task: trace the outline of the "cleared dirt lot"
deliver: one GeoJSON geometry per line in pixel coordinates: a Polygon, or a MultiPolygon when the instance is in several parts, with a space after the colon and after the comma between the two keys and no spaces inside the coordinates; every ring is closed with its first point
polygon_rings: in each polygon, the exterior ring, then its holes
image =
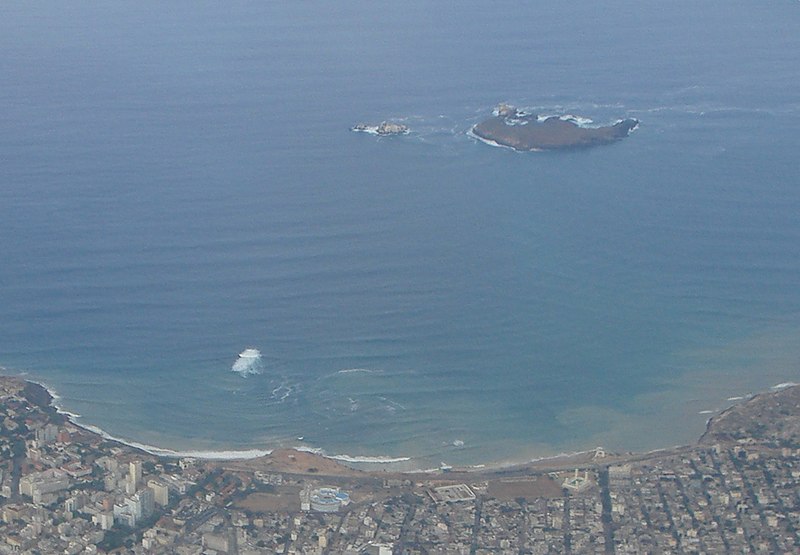
{"type": "Polygon", "coordinates": [[[290,492],[289,491],[276,493],[255,493],[248,495],[245,499],[238,501],[234,504],[234,507],[256,513],[281,512],[295,512],[300,510],[300,501],[298,492],[290,492]]]}
{"type": "Polygon", "coordinates": [[[563,496],[562,489],[554,480],[547,476],[542,476],[532,479],[523,479],[495,480],[489,482],[488,494],[493,497],[509,500],[521,497],[529,500],[539,498],[555,498],[563,496]]]}

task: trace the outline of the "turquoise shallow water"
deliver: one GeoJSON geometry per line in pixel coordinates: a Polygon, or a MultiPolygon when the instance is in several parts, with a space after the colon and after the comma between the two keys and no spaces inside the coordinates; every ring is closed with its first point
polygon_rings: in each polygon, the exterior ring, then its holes
{"type": "Polygon", "coordinates": [[[756,9],[747,3],[620,3],[573,7],[463,4],[457,11],[431,8],[427,3],[265,6],[242,3],[221,7],[158,3],[70,5],[44,2],[8,4],[0,21],[0,104],[0,364],[43,380],[60,392],[63,406],[118,437],[180,450],[250,449],[302,443],[337,455],[413,457],[415,464],[475,463],[544,455],[602,444],[615,449],[645,449],[692,440],[727,398],[797,379],[800,337],[800,173],[795,160],[800,104],[796,95],[799,6],[786,2],[756,9]],[[633,116],[643,123],[629,139],[604,149],[523,155],[473,142],[465,133],[502,100],[543,113],[573,113],[602,123],[633,116]],[[351,124],[400,119],[414,130],[407,138],[380,138],[348,132],[351,124]],[[263,373],[245,378],[230,371],[238,353],[249,346],[263,352],[263,373]]]}

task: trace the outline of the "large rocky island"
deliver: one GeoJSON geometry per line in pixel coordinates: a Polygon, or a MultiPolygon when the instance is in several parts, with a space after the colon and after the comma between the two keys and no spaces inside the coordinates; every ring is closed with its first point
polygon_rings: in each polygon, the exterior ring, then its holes
{"type": "Polygon", "coordinates": [[[638,121],[634,119],[624,119],[612,125],[593,127],[582,126],[572,116],[554,116],[544,117],[527,113],[507,104],[501,104],[495,110],[492,117],[472,127],[472,134],[482,141],[495,145],[509,147],[519,151],[531,151],[586,147],[610,143],[622,139],[638,126],[638,121]]]}

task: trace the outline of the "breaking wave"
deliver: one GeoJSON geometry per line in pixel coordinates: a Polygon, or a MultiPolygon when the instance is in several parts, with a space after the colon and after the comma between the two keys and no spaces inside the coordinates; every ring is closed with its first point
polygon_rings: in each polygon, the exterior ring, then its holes
{"type": "Polygon", "coordinates": [[[348,369],[343,369],[336,372],[335,374],[341,375],[348,374],[362,373],[369,374],[377,374],[381,371],[371,369],[363,368],[350,368],[348,369]]]}
{"type": "Polygon", "coordinates": [[[52,399],[51,403],[56,412],[65,416],[72,425],[97,435],[107,440],[112,441],[132,447],[156,456],[175,458],[192,458],[212,460],[235,460],[250,459],[265,456],[271,453],[272,449],[256,449],[211,451],[191,450],[180,451],[158,447],[114,436],[98,426],[81,422],[82,416],[64,409],[60,403],[61,397],[54,388],[40,381],[27,380],[46,389],[52,399]]]}
{"type": "Polygon", "coordinates": [[[319,448],[301,446],[294,448],[298,451],[315,454],[329,459],[354,464],[392,464],[410,461],[412,457],[366,456],[351,456],[346,454],[336,455],[329,455],[323,450],[319,448]]]}
{"type": "Polygon", "coordinates": [[[516,151],[514,148],[506,145],[503,145],[495,141],[488,139],[483,138],[474,132],[475,126],[472,126],[466,134],[470,138],[484,143],[490,146],[516,151]]]}
{"type": "Polygon", "coordinates": [[[263,365],[261,353],[258,349],[251,348],[247,348],[239,354],[238,358],[231,367],[231,371],[236,372],[243,376],[260,374],[263,369],[263,365]]]}
{"type": "Polygon", "coordinates": [[[566,114],[559,117],[563,121],[567,121],[572,122],[581,127],[587,127],[593,124],[593,120],[589,118],[570,114],[566,114]]]}

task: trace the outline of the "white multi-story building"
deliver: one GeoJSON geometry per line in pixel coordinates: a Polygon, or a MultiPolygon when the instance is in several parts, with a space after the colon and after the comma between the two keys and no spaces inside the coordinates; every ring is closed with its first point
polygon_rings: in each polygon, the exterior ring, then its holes
{"type": "Polygon", "coordinates": [[[35,438],[38,446],[43,446],[53,442],[56,438],[58,434],[58,427],[53,424],[48,424],[36,430],[35,434],[35,438]]]}
{"type": "Polygon", "coordinates": [[[126,485],[126,492],[129,494],[134,494],[140,487],[142,480],[142,462],[137,460],[129,462],[129,470],[126,485]]]}
{"type": "Polygon", "coordinates": [[[137,519],[134,512],[136,508],[131,506],[131,499],[126,499],[125,504],[115,504],[113,510],[113,516],[115,522],[123,524],[132,528],[136,526],[137,519]]]}
{"type": "Polygon", "coordinates": [[[108,530],[112,528],[114,524],[114,514],[111,512],[102,512],[96,514],[92,516],[92,522],[97,525],[103,530],[108,530]]]}
{"type": "Polygon", "coordinates": [[[68,488],[70,484],[68,476],[63,472],[57,469],[50,469],[45,471],[30,474],[20,479],[19,486],[19,493],[23,495],[27,495],[34,499],[34,503],[39,503],[48,498],[46,494],[57,492],[68,488]]]}

